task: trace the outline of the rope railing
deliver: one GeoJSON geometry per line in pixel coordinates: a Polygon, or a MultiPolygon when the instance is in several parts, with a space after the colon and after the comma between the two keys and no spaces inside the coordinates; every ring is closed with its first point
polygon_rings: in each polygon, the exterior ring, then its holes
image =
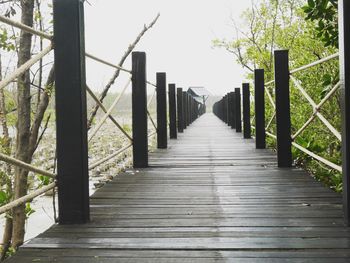
{"type": "MultiPolygon", "coordinates": [[[[157,131],[157,126],[149,110],[152,103],[153,103],[155,96],[157,92],[157,89],[155,88],[148,102],[147,103],[147,115],[154,129],[157,131]]],[[[152,86],[154,85],[152,85],[147,82],[149,86],[150,85],[152,86]]]]}
{"type": "Polygon", "coordinates": [[[273,114],[268,123],[265,129],[266,131],[270,128],[273,123],[274,120],[276,116],[276,106],[272,96],[270,92],[267,87],[268,86],[274,83],[274,81],[270,83],[268,83],[264,86],[267,88],[264,89],[266,93],[270,103],[272,105],[273,109],[274,109],[273,114]]]}
{"type": "Polygon", "coordinates": [[[24,204],[31,201],[33,199],[49,191],[54,189],[56,186],[56,182],[53,182],[34,191],[33,192],[26,195],[10,202],[0,207],[0,214],[2,214],[9,211],[14,208],[24,204]]]}
{"type": "Polygon", "coordinates": [[[4,88],[20,76],[35,64],[38,62],[53,49],[52,44],[48,44],[50,45],[47,47],[35,56],[22,65],[0,82],[0,89],[2,89],[4,88]]]}
{"type": "MultiPolygon", "coordinates": [[[[319,111],[320,110],[320,106],[316,104],[313,100],[308,94],[305,90],[296,79],[292,76],[290,76],[290,78],[294,84],[301,93],[306,99],[313,108],[314,112],[313,115],[317,116],[324,124],[333,134],[337,139],[341,141],[341,135],[329,122],[319,111]]],[[[327,100],[331,98],[331,96],[327,96],[327,100]]],[[[337,90],[333,90],[335,91],[331,93],[333,94],[337,90]]],[[[337,87],[339,87],[339,85],[334,86],[337,87]]],[[[311,123],[310,121],[309,125],[311,123]]],[[[307,127],[306,125],[305,129],[307,127]]]]}
{"type": "MultiPolygon", "coordinates": [[[[340,86],[340,82],[333,86],[322,99],[318,104],[313,100],[306,90],[302,86],[300,82],[293,74],[298,73],[334,59],[339,57],[338,53],[334,54],[308,64],[289,71],[289,78],[294,85],[294,86],[306,100],[309,103],[313,110],[313,112],[306,122],[293,134],[291,134],[291,145],[309,156],[314,159],[326,165],[331,168],[341,172],[342,170],[341,166],[332,162],[300,145],[295,141],[310,125],[317,117],[340,142],[341,140],[341,134],[324,116],[321,112],[322,106],[338,91],[340,86]]],[[[276,105],[272,96],[270,92],[267,87],[276,82],[274,79],[265,83],[265,92],[267,96],[269,103],[272,105],[273,111],[272,115],[268,122],[267,126],[265,128],[265,134],[275,140],[276,140],[278,136],[268,131],[271,126],[276,118],[276,105]]]]}
{"type": "Polygon", "coordinates": [[[129,149],[129,148],[133,146],[133,144],[132,143],[128,144],[128,145],[121,148],[117,151],[108,156],[97,161],[89,166],[89,170],[91,170],[110,160],[129,149]]]}
{"type": "Polygon", "coordinates": [[[126,72],[130,74],[132,73],[131,70],[126,69],[122,67],[109,62],[100,58],[98,58],[98,57],[88,53],[85,53],[87,57],[102,64],[109,66],[113,68],[118,69],[122,71],[126,72]]]}
{"type": "MultiPolygon", "coordinates": [[[[176,115],[171,114],[169,124],[166,119],[167,115],[162,116],[158,115],[160,109],[161,113],[167,112],[166,96],[160,97],[157,91],[162,89],[162,95],[166,94],[166,80],[164,71],[164,82],[158,87],[159,83],[155,84],[145,79],[146,67],[145,52],[133,52],[132,70],[126,69],[121,64],[117,65],[90,53],[85,52],[83,40],[78,33],[82,33],[81,12],[82,8],[76,8],[77,4],[82,5],[82,1],[58,1],[54,13],[58,10],[65,10],[64,14],[55,15],[54,35],[49,34],[12,20],[0,15],[0,21],[18,29],[50,41],[48,46],[35,55],[0,82],[0,89],[4,88],[26,72],[35,64],[44,58],[53,49],[63,55],[55,57],[55,94],[60,103],[56,103],[57,126],[56,141],[58,146],[56,155],[58,174],[53,173],[0,153],[0,160],[6,163],[40,175],[49,177],[52,182],[20,198],[13,200],[0,208],[0,215],[39,196],[58,187],[58,199],[62,198],[69,202],[74,202],[76,207],[81,207],[81,211],[71,211],[71,205],[65,205],[64,201],[60,203],[60,215],[59,222],[72,222],[72,218],[78,223],[88,219],[89,211],[85,211],[88,201],[88,174],[86,168],[90,171],[97,168],[129,150],[133,146],[133,164],[134,168],[148,167],[148,143],[144,131],[146,130],[147,139],[157,134],[158,149],[160,148],[159,141],[167,141],[167,128],[171,129],[170,138],[177,132],[177,124],[176,115]],[[106,107],[103,102],[84,81],[86,72],[80,67],[85,58],[90,59],[104,65],[131,75],[122,90],[117,95],[110,107],[106,107]],[[108,155],[94,161],[87,167],[83,166],[89,163],[88,145],[109,119],[128,140],[120,144],[114,152],[110,151],[108,155]],[[131,83],[132,85],[132,136],[120,123],[112,113],[125,94],[131,83]],[[85,125],[86,111],[85,106],[85,92],[89,95],[103,113],[102,117],[91,128],[85,125]],[[152,116],[151,105],[157,95],[157,121],[152,116]],[[151,87],[156,88],[148,101],[144,87],[151,87]],[[70,171],[73,177],[67,180],[67,176],[60,176],[59,171],[70,171]],[[78,26],[73,28],[68,27],[69,23],[64,26],[67,15],[70,23],[76,22],[78,26]],[[147,130],[147,121],[152,123],[154,130],[147,130]],[[80,165],[72,165],[71,159],[75,157],[80,165]],[[72,47],[66,48],[66,42],[71,43],[72,47]],[[74,114],[67,114],[67,109],[71,110],[74,114]],[[64,96],[72,96],[66,101],[64,96]],[[75,192],[85,194],[77,196],[75,192]],[[166,132],[161,134],[160,130],[164,131],[164,128],[166,132]],[[55,181],[59,179],[60,185],[55,181]],[[78,187],[80,191],[74,191],[78,187]],[[74,129],[70,128],[73,123],[74,129]],[[62,5],[59,9],[57,5],[62,5]]],[[[186,99],[181,92],[182,117],[186,116],[181,125],[185,128],[201,115],[198,110],[198,103],[187,93],[186,99]]],[[[173,113],[178,110],[175,98],[175,84],[174,83],[168,97],[172,102],[168,111],[173,113]]],[[[128,51],[121,61],[125,60],[127,55],[131,53],[140,38],[158,19],[159,15],[154,21],[142,31],[135,42],[129,46],[128,51]]]]}
{"type": "MultiPolygon", "coordinates": [[[[113,116],[109,112],[108,117],[116,126],[132,143],[132,138],[123,128],[113,116]]],[[[103,104],[91,90],[88,86],[86,88],[88,93],[99,106],[107,115],[108,111],[103,104]]]]}
{"type": "Polygon", "coordinates": [[[276,80],[272,80],[270,81],[266,83],[265,82],[265,86],[268,86],[276,82],[274,81],[276,80]]]}
{"type": "Polygon", "coordinates": [[[4,16],[0,15],[0,22],[2,22],[6,24],[17,28],[29,33],[36,35],[40,37],[48,40],[52,40],[53,36],[44,32],[40,31],[26,25],[16,21],[14,21],[4,16]]]}
{"type": "Polygon", "coordinates": [[[24,162],[7,155],[0,153],[0,160],[7,163],[21,168],[25,170],[40,174],[51,178],[56,178],[57,175],[53,173],[46,171],[36,167],[24,162]]]}
{"type": "MultiPolygon", "coordinates": [[[[0,82],[0,89],[3,89],[22,75],[34,65],[38,62],[50,52],[54,48],[51,41],[48,46],[41,51],[26,62],[16,69],[0,82]]],[[[55,188],[56,182],[50,184],[42,187],[22,197],[12,201],[0,207],[0,214],[7,212],[12,209],[30,201],[36,197],[41,195],[55,188]]],[[[0,160],[4,162],[14,166],[19,167],[25,170],[55,179],[57,175],[53,173],[49,172],[17,159],[7,155],[0,153],[0,160]]],[[[12,20],[4,16],[0,16],[0,21],[11,26],[15,27],[24,31],[38,36],[45,39],[52,40],[52,36],[44,32],[36,30],[33,28],[18,22],[12,20]]]]}
{"type": "Polygon", "coordinates": [[[300,71],[313,67],[320,64],[328,61],[339,57],[339,53],[336,53],[316,61],[306,65],[295,69],[290,71],[290,74],[293,74],[300,71]]]}
{"type": "MultiPolygon", "coordinates": [[[[94,169],[121,154],[133,146],[132,141],[132,137],[128,134],[111,114],[113,110],[120,101],[125,92],[130,85],[131,81],[131,77],[109,109],[106,109],[103,104],[87,85],[86,87],[86,91],[99,106],[103,110],[105,114],[89,135],[89,142],[93,138],[106,121],[109,118],[123,134],[128,138],[131,143],[121,148],[115,152],[95,162],[89,166],[89,170],[94,169]]],[[[48,54],[53,49],[53,45],[51,42],[47,47],[27,61],[27,62],[22,65],[0,82],[0,89],[3,89],[23,74],[30,68],[48,54]]],[[[0,207],[0,214],[7,212],[16,207],[28,202],[37,197],[49,191],[53,190],[56,186],[56,182],[53,182],[34,191],[22,197],[12,201],[0,207]]],[[[7,163],[21,168],[28,171],[32,172],[55,179],[57,175],[16,159],[10,156],[0,153],[0,160],[7,163]]],[[[48,40],[52,41],[53,36],[44,32],[39,31],[3,16],[0,16],[0,21],[14,27],[48,40]]],[[[86,52],[86,57],[103,64],[111,67],[131,74],[131,70],[126,69],[86,52]]],[[[147,110],[147,113],[153,125],[156,129],[156,124],[147,110]]],[[[155,90],[148,105],[149,106],[152,102],[156,92],[155,90]]],[[[147,84],[156,88],[156,85],[148,81],[147,84]]],[[[154,131],[147,136],[152,137],[157,133],[154,131]]]]}
{"type": "MultiPolygon", "coordinates": [[[[130,85],[131,81],[131,78],[130,78],[122,90],[120,94],[118,94],[118,95],[110,107],[100,121],[93,130],[89,134],[88,141],[90,142],[92,139],[100,129],[109,117],[114,109],[120,101],[125,92],[130,85]]],[[[126,133],[124,130],[124,134],[126,133]]],[[[130,138],[131,139],[129,135],[128,138],[130,138]]]]}
{"type": "Polygon", "coordinates": [[[147,84],[155,88],[157,88],[157,85],[149,81],[146,81],[147,84]]]}
{"type": "MultiPolygon", "coordinates": [[[[0,15],[0,21],[6,24],[51,41],[48,46],[19,67],[0,82],[0,90],[6,87],[47,55],[55,46],[52,44],[53,36],[44,32],[38,30],[0,15]]],[[[130,78],[128,82],[111,107],[107,110],[102,103],[92,91],[89,87],[86,86],[86,91],[100,107],[105,113],[102,119],[90,135],[89,140],[93,137],[102,126],[108,118],[114,123],[117,127],[131,142],[130,144],[121,148],[114,153],[95,162],[89,166],[89,171],[114,158],[132,147],[132,138],[122,127],[111,114],[112,111],[118,103],[131,82],[130,78]]],[[[34,191],[22,197],[12,201],[0,207],[0,214],[7,212],[16,207],[28,202],[37,197],[55,188],[57,182],[53,182],[34,191]]],[[[4,162],[21,168],[25,170],[55,179],[57,174],[52,173],[4,154],[0,152],[0,160],[4,162]]],[[[130,70],[124,68],[106,61],[93,55],[86,53],[86,57],[94,60],[100,63],[131,74],[130,70]]],[[[154,84],[150,83],[149,84],[154,86],[154,84]]]]}
{"type": "Polygon", "coordinates": [[[276,111],[274,111],[272,116],[269,121],[265,129],[266,130],[268,130],[271,126],[272,125],[274,120],[275,120],[276,115],[276,111]]]}

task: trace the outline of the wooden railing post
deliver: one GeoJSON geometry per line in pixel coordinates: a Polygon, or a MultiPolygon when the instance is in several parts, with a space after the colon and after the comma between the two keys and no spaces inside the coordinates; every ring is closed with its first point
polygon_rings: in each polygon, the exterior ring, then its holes
{"type": "Polygon", "coordinates": [[[226,115],[225,110],[225,98],[223,97],[221,101],[221,118],[224,123],[225,121],[225,113],[226,115]]]}
{"type": "Polygon", "coordinates": [[[224,121],[227,125],[228,121],[228,106],[227,93],[224,97],[224,101],[223,99],[224,105],[224,121]]]}
{"type": "Polygon", "coordinates": [[[157,92],[156,100],[157,102],[157,148],[160,149],[166,149],[167,147],[167,112],[166,91],[166,73],[157,73],[156,76],[157,82],[156,80],[157,92]]]}
{"type": "Polygon", "coordinates": [[[234,129],[236,128],[236,111],[235,100],[235,96],[236,96],[234,91],[229,94],[231,94],[231,98],[232,108],[231,107],[232,113],[232,121],[231,128],[234,129]]]}
{"type": "Polygon", "coordinates": [[[289,71],[288,50],[278,50],[274,52],[275,70],[275,83],[276,105],[276,115],[277,137],[277,147],[278,167],[292,167],[291,138],[291,120],[290,116],[289,77],[289,71]]]}
{"type": "Polygon", "coordinates": [[[262,69],[256,69],[254,72],[254,91],[255,113],[255,133],[256,149],[265,149],[266,147],[265,121],[265,105],[264,90],[265,86],[264,79],[264,70],[262,69]]]}
{"type": "Polygon", "coordinates": [[[192,124],[194,121],[194,99],[192,96],[192,103],[191,110],[191,114],[192,124]]]}
{"type": "Polygon", "coordinates": [[[170,139],[177,139],[177,129],[176,116],[177,118],[176,109],[176,88],[175,84],[169,84],[168,89],[169,87],[168,95],[170,96],[168,97],[169,103],[169,125],[170,135],[170,139]]]}
{"type": "Polygon", "coordinates": [[[179,133],[183,133],[184,131],[184,121],[183,98],[183,93],[182,88],[177,88],[177,117],[178,131],[179,133]]]}
{"type": "Polygon", "coordinates": [[[146,54],[143,52],[133,52],[132,55],[132,115],[133,147],[133,164],[134,168],[141,168],[148,167],[148,135],[147,112],[147,100],[146,77],[146,54]]]}
{"type": "Polygon", "coordinates": [[[251,138],[251,131],[250,112],[250,88],[249,83],[244,83],[242,84],[243,98],[243,130],[244,138],[247,139],[251,138]]]}
{"type": "Polygon", "coordinates": [[[57,139],[57,160],[58,186],[59,224],[74,224],[85,223],[89,221],[89,185],[88,162],[87,123],[86,94],[85,53],[84,34],[84,11],[83,2],[78,0],[55,0],[53,3],[54,25],[55,59],[55,84],[57,139]]]}
{"type": "Polygon", "coordinates": [[[242,132],[242,126],[241,109],[241,97],[240,88],[235,88],[235,116],[236,126],[236,132],[242,132]]]}
{"type": "Polygon", "coordinates": [[[227,111],[228,119],[227,123],[229,127],[230,126],[231,128],[232,124],[232,99],[231,92],[227,94],[227,111]]]}
{"type": "Polygon", "coordinates": [[[188,101],[187,92],[183,91],[183,104],[184,120],[184,128],[185,130],[188,126],[188,113],[187,115],[188,109],[188,101]]]}
{"type": "Polygon", "coordinates": [[[342,125],[342,163],[343,185],[343,206],[345,222],[349,227],[350,223],[350,150],[350,73],[349,75],[350,69],[350,2],[345,0],[340,0],[338,4],[339,12],[338,11],[339,19],[339,47],[340,67],[341,99],[342,125]]]}
{"type": "Polygon", "coordinates": [[[188,125],[192,124],[191,113],[192,101],[192,97],[187,91],[186,95],[187,94],[188,101],[187,99],[188,106],[187,111],[188,125]]]}
{"type": "Polygon", "coordinates": [[[224,117],[223,113],[224,115],[224,111],[223,104],[224,99],[223,96],[219,102],[219,108],[220,118],[223,122],[224,121],[224,117]]]}
{"type": "Polygon", "coordinates": [[[225,113],[226,115],[225,110],[225,97],[223,97],[221,101],[221,111],[222,121],[225,122],[225,113]]]}
{"type": "Polygon", "coordinates": [[[192,108],[193,110],[192,105],[192,95],[191,97],[189,93],[188,95],[189,99],[189,104],[188,102],[189,106],[189,109],[188,114],[189,118],[189,122],[191,125],[193,121],[192,118],[192,108]]]}

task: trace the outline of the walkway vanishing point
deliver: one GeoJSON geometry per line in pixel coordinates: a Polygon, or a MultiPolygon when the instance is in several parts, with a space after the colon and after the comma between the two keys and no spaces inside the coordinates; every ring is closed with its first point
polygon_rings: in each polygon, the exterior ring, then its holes
{"type": "Polygon", "coordinates": [[[156,150],[150,157],[150,168],[127,171],[98,191],[91,198],[91,223],[72,226],[57,225],[25,244],[8,262],[73,262],[77,263],[104,262],[262,262],[349,262],[350,252],[350,228],[344,228],[341,197],[317,182],[304,171],[296,168],[277,168],[275,153],[269,150],[256,150],[253,139],[246,140],[212,114],[205,114],[197,120],[176,140],[171,140],[168,150],[156,150]]]}

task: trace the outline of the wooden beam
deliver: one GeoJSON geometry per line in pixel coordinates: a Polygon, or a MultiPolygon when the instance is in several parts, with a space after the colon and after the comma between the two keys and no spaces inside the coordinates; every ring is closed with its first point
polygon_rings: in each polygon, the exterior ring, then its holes
{"type": "Polygon", "coordinates": [[[177,117],[178,131],[179,133],[183,133],[184,129],[184,112],[183,107],[184,109],[183,102],[183,92],[182,88],[177,88],[177,117]]]}
{"type": "Polygon", "coordinates": [[[146,53],[142,52],[133,52],[132,55],[132,120],[133,142],[133,164],[134,168],[141,168],[148,167],[148,139],[147,108],[147,102],[146,69],[146,53]]]}
{"type": "Polygon", "coordinates": [[[342,123],[342,163],[343,185],[343,203],[344,217],[346,225],[350,227],[350,155],[350,73],[349,75],[350,69],[350,2],[345,0],[339,0],[338,6],[339,10],[338,14],[339,18],[339,51],[340,65],[341,101],[342,123]]]}
{"type": "Polygon", "coordinates": [[[166,73],[157,73],[156,77],[157,81],[157,100],[156,98],[157,104],[157,147],[160,149],[166,149],[167,147],[167,112],[166,91],[166,73]]]}
{"type": "Polygon", "coordinates": [[[74,224],[85,223],[89,221],[89,185],[88,162],[87,123],[86,96],[85,55],[84,32],[84,11],[83,2],[79,0],[54,0],[53,5],[54,27],[55,59],[55,82],[56,114],[57,136],[57,160],[59,224],[74,224]]]}
{"type": "Polygon", "coordinates": [[[278,50],[274,52],[275,73],[276,115],[277,139],[277,147],[278,167],[292,167],[291,138],[291,129],[290,106],[290,101],[289,74],[289,67],[288,50],[278,50]]]}
{"type": "Polygon", "coordinates": [[[265,121],[265,102],[264,91],[265,87],[264,80],[264,69],[256,69],[254,72],[254,91],[255,113],[255,133],[256,149],[265,149],[266,147],[265,121]]]}
{"type": "Polygon", "coordinates": [[[241,97],[240,88],[235,88],[235,114],[236,132],[240,133],[241,131],[242,133],[242,125],[241,108],[241,97]]]}
{"type": "Polygon", "coordinates": [[[176,85],[174,84],[169,84],[168,89],[170,90],[168,91],[169,99],[168,97],[169,102],[169,125],[170,135],[170,139],[177,139],[177,124],[176,120],[177,116],[176,111],[176,85]]]}
{"type": "Polygon", "coordinates": [[[243,134],[245,139],[247,139],[251,138],[251,131],[250,112],[250,88],[249,83],[244,83],[242,84],[243,98],[243,134]]]}

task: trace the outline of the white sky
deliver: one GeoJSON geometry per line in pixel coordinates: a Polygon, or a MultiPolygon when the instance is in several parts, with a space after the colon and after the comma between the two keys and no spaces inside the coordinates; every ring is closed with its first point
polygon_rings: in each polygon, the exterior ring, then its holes
{"type": "MultiPolygon", "coordinates": [[[[134,41],[145,23],[151,22],[158,12],[162,15],[157,23],[143,38],[135,50],[147,52],[147,67],[148,77],[151,82],[155,82],[155,72],[166,72],[168,83],[176,83],[178,87],[188,88],[190,86],[204,86],[213,94],[221,95],[231,90],[236,86],[240,86],[244,79],[244,71],[235,61],[232,55],[221,49],[212,48],[211,42],[215,37],[230,39],[234,33],[233,29],[230,25],[230,16],[238,20],[241,13],[250,6],[250,1],[246,0],[147,0],[130,0],[126,1],[106,0],[89,0],[91,6],[85,4],[86,30],[86,51],[112,62],[117,63],[129,44],[134,41]]],[[[112,75],[113,69],[98,64],[87,59],[87,82],[95,90],[100,90],[112,75]]],[[[126,81],[126,76],[124,75],[114,86],[113,91],[117,91],[126,81]]],[[[129,57],[124,67],[131,68],[129,57]]]]}

